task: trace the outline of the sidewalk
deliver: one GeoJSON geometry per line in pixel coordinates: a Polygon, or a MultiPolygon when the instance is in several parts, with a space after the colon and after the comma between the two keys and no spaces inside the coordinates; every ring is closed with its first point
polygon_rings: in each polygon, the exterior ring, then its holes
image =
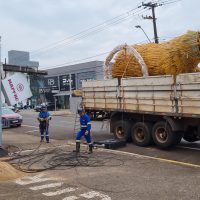
{"type": "Polygon", "coordinates": [[[53,145],[57,146],[58,145],[63,145],[67,144],[67,142],[63,140],[64,141],[58,140],[53,140],[52,138],[49,144],[45,143],[40,144],[40,137],[32,135],[27,135],[19,133],[16,134],[16,133],[9,131],[9,129],[3,131],[3,144],[1,149],[0,147],[0,161],[3,161],[8,159],[12,153],[13,153],[29,149],[34,149],[38,147],[39,146],[44,146],[48,148],[49,146],[53,145]]]}
{"type": "Polygon", "coordinates": [[[3,131],[3,144],[1,149],[0,147],[0,181],[3,181],[12,180],[22,176],[27,175],[26,174],[19,171],[11,165],[8,162],[12,160],[16,157],[24,152],[28,153],[32,152],[36,152],[39,150],[46,149],[50,149],[58,147],[62,145],[67,145],[66,141],[55,140],[51,139],[50,143],[40,143],[40,137],[31,135],[27,135],[19,133],[16,133],[18,134],[12,132],[8,129],[3,131]]]}

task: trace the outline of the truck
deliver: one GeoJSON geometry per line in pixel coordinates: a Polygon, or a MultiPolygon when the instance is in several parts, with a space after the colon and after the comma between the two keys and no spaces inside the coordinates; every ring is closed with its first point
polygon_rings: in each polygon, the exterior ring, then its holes
{"type": "Polygon", "coordinates": [[[110,126],[110,132],[113,133],[116,139],[127,141],[133,141],[133,143],[139,146],[147,146],[153,143],[160,148],[166,148],[179,144],[182,138],[189,142],[194,142],[200,140],[200,73],[184,73],[186,74],[170,75],[165,75],[141,77],[119,78],[114,78],[106,80],[100,80],[84,81],[82,84],[82,94],[83,102],[82,104],[87,113],[94,119],[98,116],[108,117],[110,126]]]}

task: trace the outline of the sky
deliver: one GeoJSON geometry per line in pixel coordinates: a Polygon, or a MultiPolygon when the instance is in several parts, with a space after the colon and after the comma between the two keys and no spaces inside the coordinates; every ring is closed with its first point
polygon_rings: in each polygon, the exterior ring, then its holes
{"type": "MultiPolygon", "coordinates": [[[[136,25],[140,25],[152,41],[154,36],[153,29],[152,20],[143,19],[142,15],[147,16],[151,15],[151,11],[142,7],[138,8],[142,2],[141,0],[76,0],[0,0],[0,23],[1,49],[1,58],[3,62],[8,56],[8,51],[13,50],[30,51],[30,60],[39,61],[40,65],[39,69],[45,69],[85,62],[96,60],[104,61],[106,57],[112,49],[118,45],[126,43],[130,45],[140,43],[148,43],[147,38],[141,29],[134,28],[136,25]]],[[[154,0],[154,2],[166,4],[156,8],[157,27],[159,39],[162,42],[170,39],[174,37],[185,33],[189,30],[200,31],[200,0],[182,0],[167,4],[177,0],[154,0]]],[[[150,1],[144,0],[145,4],[150,1]]]]}

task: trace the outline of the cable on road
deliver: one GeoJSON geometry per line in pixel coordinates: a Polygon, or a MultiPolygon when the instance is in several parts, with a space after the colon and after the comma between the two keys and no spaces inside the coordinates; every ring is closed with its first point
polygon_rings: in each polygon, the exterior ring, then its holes
{"type": "Polygon", "coordinates": [[[10,156],[11,154],[13,156],[10,162],[10,164],[14,166],[17,169],[23,172],[30,173],[41,172],[47,170],[52,170],[54,169],[59,170],[68,169],[76,167],[112,167],[125,165],[124,164],[125,159],[119,158],[119,156],[113,154],[111,155],[106,153],[100,152],[99,151],[97,155],[95,152],[92,154],[87,154],[89,153],[83,151],[77,154],[76,152],[72,152],[72,150],[62,149],[58,147],[57,147],[50,143],[53,148],[54,149],[44,149],[40,148],[42,144],[40,143],[39,145],[28,154],[24,154],[20,148],[12,146],[12,149],[16,149],[19,151],[15,152],[10,152],[10,156]],[[38,165],[41,167],[36,167],[34,166],[38,165]]]}
{"type": "Polygon", "coordinates": [[[45,149],[41,148],[42,144],[40,144],[28,154],[24,154],[22,150],[18,147],[13,145],[8,147],[9,149],[10,155],[12,159],[9,163],[15,168],[20,171],[27,173],[33,173],[42,172],[48,170],[63,170],[70,169],[74,168],[76,175],[76,182],[80,185],[84,186],[86,188],[100,191],[105,192],[120,193],[129,191],[126,189],[116,191],[105,189],[100,189],[101,185],[93,187],[94,186],[89,186],[79,180],[79,173],[78,169],[85,167],[97,168],[100,167],[114,167],[123,166],[126,160],[130,159],[121,158],[113,153],[109,153],[103,152],[93,152],[93,154],[89,154],[85,151],[81,151],[80,153],[73,152],[72,150],[63,149],[50,143],[53,148],[45,149]],[[36,165],[39,166],[41,167],[36,167],[36,165]]]}

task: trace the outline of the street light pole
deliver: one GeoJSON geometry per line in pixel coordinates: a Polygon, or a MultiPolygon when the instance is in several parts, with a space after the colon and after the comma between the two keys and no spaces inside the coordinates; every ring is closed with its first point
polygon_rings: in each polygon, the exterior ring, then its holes
{"type": "Polygon", "coordinates": [[[144,30],[140,25],[137,25],[134,27],[139,28],[140,28],[143,32],[147,38],[150,44],[151,42],[151,41],[148,36],[144,30]]]}

